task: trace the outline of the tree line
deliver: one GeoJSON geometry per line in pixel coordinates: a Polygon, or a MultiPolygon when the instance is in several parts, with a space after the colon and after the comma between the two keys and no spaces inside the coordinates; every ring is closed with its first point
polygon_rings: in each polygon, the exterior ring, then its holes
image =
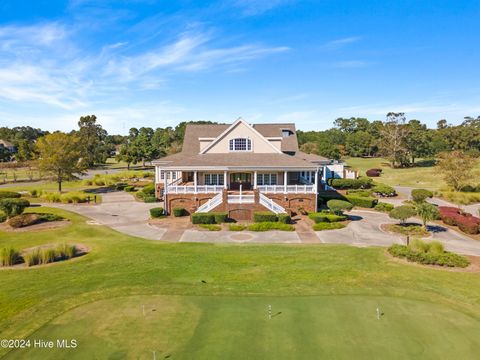
{"type": "Polygon", "coordinates": [[[470,117],[465,117],[463,122],[459,125],[448,124],[446,120],[438,120],[436,129],[431,129],[419,120],[413,119],[407,121],[405,113],[392,113],[387,113],[385,121],[378,120],[370,121],[365,118],[339,118],[334,121],[334,126],[330,129],[322,131],[298,131],[298,139],[301,150],[308,153],[313,153],[333,159],[339,159],[344,156],[361,157],[375,157],[382,156],[387,158],[393,167],[406,167],[414,165],[417,158],[433,158],[446,151],[462,151],[474,157],[480,156],[480,116],[476,118],[470,117]]]}

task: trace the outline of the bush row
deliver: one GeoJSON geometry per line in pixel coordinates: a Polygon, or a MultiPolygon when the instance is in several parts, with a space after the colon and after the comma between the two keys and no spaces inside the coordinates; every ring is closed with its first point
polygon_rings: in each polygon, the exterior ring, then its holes
{"type": "Polygon", "coordinates": [[[331,192],[327,193],[322,193],[319,197],[324,204],[327,204],[331,200],[340,200],[347,201],[356,206],[368,208],[372,208],[378,203],[378,199],[371,197],[360,196],[355,193],[353,195],[347,194],[349,195],[343,195],[339,193],[335,192],[331,192]]]}
{"type": "Polygon", "coordinates": [[[255,223],[248,226],[248,230],[253,231],[266,231],[271,230],[290,231],[294,231],[295,229],[293,225],[279,222],[257,222],[259,223],[255,223]]]}
{"type": "Polygon", "coordinates": [[[321,222],[313,225],[313,229],[314,231],[318,231],[331,230],[344,228],[346,226],[343,224],[338,222],[330,223],[325,222],[321,222]]]}
{"type": "Polygon", "coordinates": [[[374,185],[372,189],[375,194],[382,197],[392,197],[397,196],[397,194],[394,188],[390,186],[385,184],[378,183],[374,185]]]}
{"type": "Polygon", "coordinates": [[[0,191],[0,199],[15,198],[20,198],[21,196],[21,194],[16,192],[8,191],[0,191]]]}
{"type": "Polygon", "coordinates": [[[328,180],[328,184],[336,189],[367,189],[371,187],[372,185],[372,179],[365,177],[360,177],[356,179],[330,179],[328,180]]]}
{"type": "Polygon", "coordinates": [[[453,226],[457,226],[462,231],[469,234],[478,234],[480,231],[480,218],[473,216],[470,214],[462,212],[460,208],[440,206],[438,209],[442,220],[445,224],[453,226]]]}
{"type": "Polygon", "coordinates": [[[215,212],[203,213],[199,212],[201,213],[196,213],[192,214],[192,223],[195,224],[220,224],[228,221],[228,214],[225,212],[215,212]]]}
{"type": "Polygon", "coordinates": [[[378,211],[385,212],[389,212],[394,209],[394,205],[389,203],[380,202],[375,205],[374,209],[378,211]]]}
{"type": "Polygon", "coordinates": [[[71,192],[63,193],[63,194],[56,192],[50,192],[42,194],[41,197],[44,201],[48,202],[57,203],[85,203],[91,201],[100,201],[100,195],[93,195],[78,191],[73,191],[71,192]]]}
{"type": "Polygon", "coordinates": [[[158,207],[156,208],[151,208],[150,210],[150,214],[152,218],[159,218],[165,216],[165,212],[163,207],[158,207]]]}
{"type": "Polygon", "coordinates": [[[348,219],[349,218],[345,215],[338,215],[326,212],[318,212],[314,213],[311,213],[307,216],[311,219],[316,223],[331,223],[344,221],[348,219]]]}
{"type": "Polygon", "coordinates": [[[392,256],[400,258],[404,258],[410,261],[426,265],[437,265],[451,267],[466,267],[470,264],[468,259],[464,257],[457,254],[445,251],[440,253],[432,252],[427,252],[417,251],[411,248],[404,245],[394,244],[388,248],[388,251],[392,256]]]}
{"type": "Polygon", "coordinates": [[[253,216],[254,218],[254,222],[258,223],[265,222],[278,222],[286,224],[290,224],[291,222],[291,217],[287,214],[276,214],[272,212],[268,211],[261,211],[257,212],[254,212],[253,216]]]}

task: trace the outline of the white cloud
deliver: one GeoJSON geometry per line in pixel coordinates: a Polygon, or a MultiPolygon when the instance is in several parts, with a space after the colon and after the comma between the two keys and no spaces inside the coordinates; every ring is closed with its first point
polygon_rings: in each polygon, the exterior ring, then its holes
{"type": "Polygon", "coordinates": [[[357,42],[361,40],[361,36],[354,36],[350,37],[347,37],[339,39],[336,39],[328,42],[322,46],[322,49],[327,50],[336,50],[346,46],[347,45],[357,42]]]}

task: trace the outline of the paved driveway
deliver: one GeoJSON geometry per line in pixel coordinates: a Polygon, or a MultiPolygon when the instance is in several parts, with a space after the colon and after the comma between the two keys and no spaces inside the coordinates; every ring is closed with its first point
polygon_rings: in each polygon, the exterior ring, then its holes
{"type": "Polygon", "coordinates": [[[61,208],[78,213],[91,219],[91,224],[96,224],[109,226],[113,229],[126,234],[153,240],[160,240],[163,235],[167,230],[155,227],[148,224],[149,214],[149,209],[155,207],[162,206],[158,203],[144,203],[136,201],[133,196],[125,192],[107,192],[102,195],[102,203],[97,205],[69,204],[49,204],[44,206],[61,208]]]}

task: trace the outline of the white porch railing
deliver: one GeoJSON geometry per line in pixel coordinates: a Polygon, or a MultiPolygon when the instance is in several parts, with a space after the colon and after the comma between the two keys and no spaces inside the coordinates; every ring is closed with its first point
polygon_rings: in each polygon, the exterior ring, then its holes
{"type": "Polygon", "coordinates": [[[223,202],[223,195],[221,192],[214,197],[203,204],[196,210],[196,213],[203,212],[208,212],[210,211],[219,205],[223,202]]]}
{"type": "Polygon", "coordinates": [[[227,201],[228,203],[247,204],[251,204],[255,203],[255,196],[253,195],[245,195],[241,194],[239,195],[228,195],[227,197],[227,201]]]}
{"type": "MultiPolygon", "coordinates": [[[[287,193],[315,193],[315,186],[313,185],[287,185],[286,190],[287,193]]],[[[260,185],[256,188],[262,193],[285,193],[285,189],[284,185],[260,185]]]]}
{"type": "Polygon", "coordinates": [[[261,193],[259,195],[259,200],[260,204],[264,206],[268,209],[276,214],[282,213],[286,213],[286,210],[281,206],[275,202],[261,193]]]}
{"type": "Polygon", "coordinates": [[[167,193],[174,194],[184,194],[207,193],[219,193],[223,192],[224,186],[222,185],[198,185],[195,192],[195,186],[189,185],[183,185],[185,186],[177,185],[167,186],[167,193]]]}

